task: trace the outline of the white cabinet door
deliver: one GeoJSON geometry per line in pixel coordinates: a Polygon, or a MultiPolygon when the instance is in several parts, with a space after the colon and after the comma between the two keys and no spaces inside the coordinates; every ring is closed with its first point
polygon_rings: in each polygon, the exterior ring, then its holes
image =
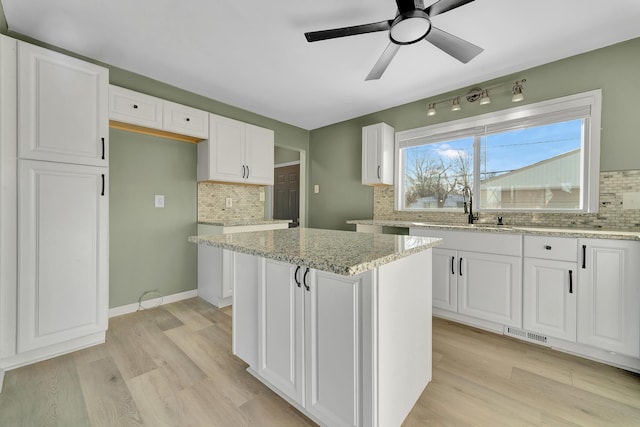
{"type": "Polygon", "coordinates": [[[108,289],[108,198],[106,168],[38,161],[20,160],[18,168],[19,178],[19,193],[18,204],[19,220],[18,233],[19,237],[18,326],[18,351],[23,352],[59,343],[72,339],[107,330],[108,289]]]}
{"type": "Polygon", "coordinates": [[[373,125],[362,127],[362,184],[369,185],[393,185],[393,166],[394,140],[395,134],[393,128],[385,123],[379,123],[373,125]]]}
{"type": "Polygon", "coordinates": [[[305,297],[305,321],[306,409],[328,425],[335,426],[355,426],[362,425],[362,390],[361,345],[362,339],[361,318],[363,309],[361,306],[362,276],[350,277],[341,276],[321,271],[312,270],[303,274],[303,282],[309,289],[304,291],[305,297]]]}
{"type": "Polygon", "coordinates": [[[487,254],[473,252],[459,251],[458,270],[458,312],[467,315],[509,326],[522,327],[521,303],[522,291],[521,258],[514,256],[487,254]]]}
{"type": "Polygon", "coordinates": [[[524,261],[523,306],[523,322],[524,328],[542,334],[566,340],[576,342],[576,310],[577,288],[577,264],[573,262],[531,258],[526,257],[524,261]]]}
{"type": "Polygon", "coordinates": [[[432,284],[432,303],[434,307],[455,312],[457,311],[457,271],[458,267],[457,258],[457,251],[447,249],[433,248],[433,255],[432,284]]]}
{"type": "Polygon", "coordinates": [[[192,136],[199,138],[206,139],[209,137],[209,114],[205,111],[179,104],[163,100],[162,105],[163,110],[162,117],[162,129],[166,131],[178,134],[192,136]]]}
{"type": "Polygon", "coordinates": [[[596,239],[579,239],[578,243],[581,253],[580,266],[578,276],[579,293],[578,306],[578,342],[611,351],[635,357],[640,356],[640,311],[638,307],[640,279],[640,243],[631,241],[596,239]]]}
{"type": "Polygon", "coordinates": [[[117,86],[109,85],[109,119],[120,122],[156,129],[162,129],[163,111],[163,107],[162,100],[151,96],[117,86]]]}
{"type": "Polygon", "coordinates": [[[273,185],[274,181],[274,132],[272,130],[248,124],[246,126],[246,136],[245,162],[247,170],[245,179],[248,184],[273,185]]]}
{"type": "Polygon", "coordinates": [[[108,166],[108,69],[19,41],[18,46],[18,107],[19,111],[18,134],[18,154],[20,158],[102,166],[108,166]]]}
{"type": "Polygon", "coordinates": [[[244,182],[247,168],[244,164],[245,154],[245,124],[235,120],[220,116],[210,114],[209,133],[209,140],[198,143],[198,181],[244,182]]]}
{"type": "Polygon", "coordinates": [[[300,280],[301,268],[285,263],[266,259],[262,259],[262,272],[259,284],[259,300],[258,374],[294,401],[304,406],[304,351],[303,347],[304,317],[303,291],[300,280]]]}

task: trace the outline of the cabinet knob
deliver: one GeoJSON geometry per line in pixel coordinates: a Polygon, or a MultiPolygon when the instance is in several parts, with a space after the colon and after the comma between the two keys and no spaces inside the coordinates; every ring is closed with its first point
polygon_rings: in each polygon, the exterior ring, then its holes
{"type": "Polygon", "coordinates": [[[188,116],[185,120],[188,122],[190,122],[190,118],[188,116]]]}
{"type": "Polygon", "coordinates": [[[549,245],[545,245],[545,249],[547,250],[551,250],[553,248],[549,245]]]}
{"type": "Polygon", "coordinates": [[[133,107],[133,109],[138,109],[138,105],[134,104],[133,107]]]}

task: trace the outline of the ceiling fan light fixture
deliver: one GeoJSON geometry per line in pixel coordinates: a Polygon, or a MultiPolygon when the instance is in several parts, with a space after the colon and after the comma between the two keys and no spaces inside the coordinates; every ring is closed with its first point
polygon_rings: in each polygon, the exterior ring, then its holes
{"type": "Polygon", "coordinates": [[[433,103],[430,103],[427,112],[427,116],[435,116],[436,114],[435,105],[437,104],[433,103]]]}
{"type": "Polygon", "coordinates": [[[460,101],[460,97],[457,97],[453,99],[452,108],[451,106],[451,111],[459,111],[461,110],[460,101]]]}
{"type": "Polygon", "coordinates": [[[428,34],[431,29],[431,23],[427,14],[424,10],[417,9],[405,12],[397,16],[391,25],[391,28],[389,34],[391,41],[400,45],[408,45],[422,40],[428,34]]]}

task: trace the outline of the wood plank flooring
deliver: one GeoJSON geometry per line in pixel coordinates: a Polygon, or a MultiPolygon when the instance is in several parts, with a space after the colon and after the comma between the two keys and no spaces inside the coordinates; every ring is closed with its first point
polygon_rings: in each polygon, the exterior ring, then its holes
{"type": "MultiPolygon", "coordinates": [[[[7,372],[0,400],[0,426],[306,426],[314,424],[245,371],[246,365],[231,354],[231,308],[219,310],[200,299],[196,298],[111,319],[106,344],[7,372]]],[[[640,426],[640,375],[512,339],[434,318],[433,327],[434,377],[405,421],[406,426],[640,426]]]]}

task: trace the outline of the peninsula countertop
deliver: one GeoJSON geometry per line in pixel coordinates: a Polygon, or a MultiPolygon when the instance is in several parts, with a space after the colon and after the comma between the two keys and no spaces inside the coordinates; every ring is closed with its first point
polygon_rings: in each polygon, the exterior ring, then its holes
{"type": "Polygon", "coordinates": [[[381,227],[416,228],[438,230],[483,232],[490,233],[504,233],[528,235],[582,238],[593,238],[623,240],[631,240],[640,241],[640,231],[607,230],[596,228],[574,228],[564,227],[560,228],[550,227],[546,227],[539,225],[528,226],[506,225],[500,226],[490,223],[460,224],[444,224],[415,221],[397,220],[385,220],[362,219],[358,220],[348,220],[347,224],[363,225],[381,227]]]}
{"type": "Polygon", "coordinates": [[[443,239],[426,237],[363,233],[345,231],[303,228],[286,229],[248,232],[219,235],[202,235],[189,237],[189,242],[212,246],[304,266],[347,276],[356,275],[418,252],[424,251],[440,244],[443,239]]]}

